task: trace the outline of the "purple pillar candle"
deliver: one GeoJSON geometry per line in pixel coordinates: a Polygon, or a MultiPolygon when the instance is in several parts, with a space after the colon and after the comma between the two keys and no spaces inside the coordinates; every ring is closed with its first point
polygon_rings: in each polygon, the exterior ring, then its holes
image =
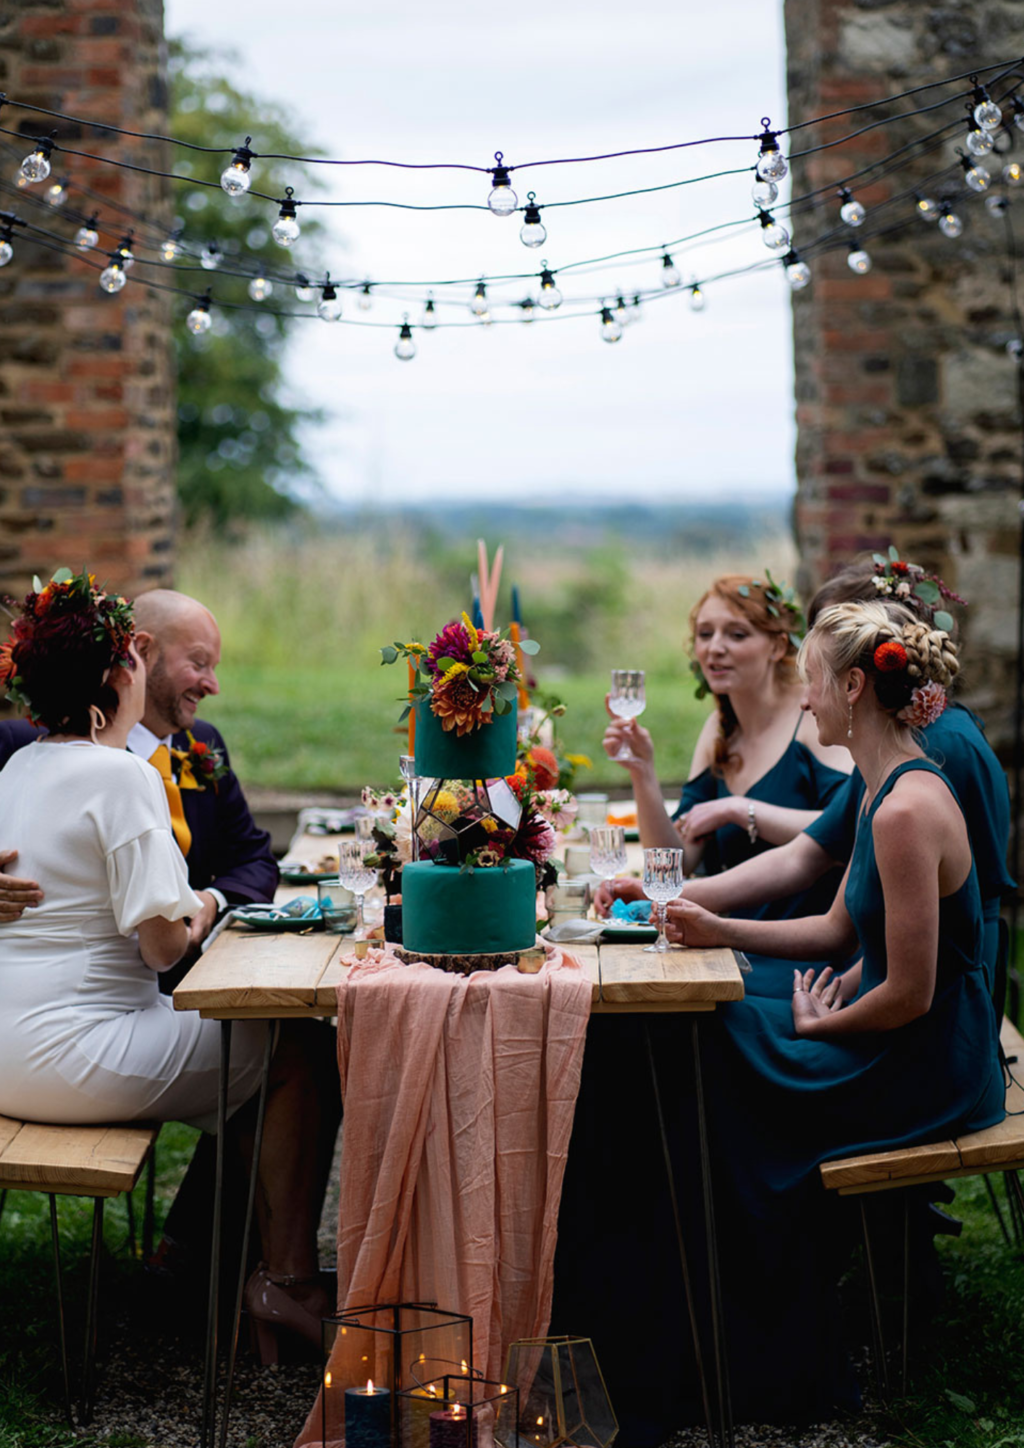
{"type": "Polygon", "coordinates": [[[345,1436],[346,1448],[390,1448],[391,1438],[390,1405],[390,1392],[369,1382],[365,1387],[345,1389],[345,1436]]]}
{"type": "Polygon", "coordinates": [[[454,1405],[450,1408],[430,1413],[429,1448],[477,1448],[478,1428],[475,1415],[471,1417],[465,1407],[454,1405]]]}

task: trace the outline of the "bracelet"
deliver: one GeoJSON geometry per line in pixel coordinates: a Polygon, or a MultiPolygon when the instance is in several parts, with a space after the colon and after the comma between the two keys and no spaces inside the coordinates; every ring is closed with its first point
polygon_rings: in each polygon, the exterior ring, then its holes
{"type": "Polygon", "coordinates": [[[746,829],[751,845],[755,843],[759,837],[756,819],[755,806],[753,801],[748,800],[747,805],[747,811],[748,821],[746,829]]]}

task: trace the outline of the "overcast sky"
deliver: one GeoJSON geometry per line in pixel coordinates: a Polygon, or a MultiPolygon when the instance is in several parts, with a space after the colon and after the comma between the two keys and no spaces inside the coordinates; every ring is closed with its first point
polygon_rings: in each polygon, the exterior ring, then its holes
{"type": "MultiPolygon", "coordinates": [[[[468,496],[494,500],[580,493],[607,497],[714,497],[793,488],[793,417],[789,293],[780,267],[706,287],[707,310],[695,315],[683,290],[653,303],[613,346],[600,340],[596,317],[529,325],[469,327],[414,334],[419,353],[407,364],[392,355],[397,332],[311,323],[302,326],[288,366],[294,393],[328,413],[327,424],[307,434],[308,453],[332,493],[351,503],[468,496]]],[[[239,83],[291,107],[299,133],[334,157],[487,163],[501,149],[507,164],[644,147],[716,135],[754,135],[764,114],[784,125],[782,17],[777,0],[613,0],[561,0],[507,7],[453,0],[300,0],[292,5],[255,0],[166,0],[167,33],[240,51],[239,83]]],[[[535,252],[518,240],[522,216],[499,219],[486,212],[414,213],[374,207],[326,211],[335,239],[331,272],[377,279],[436,279],[539,270],[675,238],[751,214],[749,174],[649,195],[547,211],[548,241],[535,252]]],[[[540,203],[629,190],[753,163],[757,146],[743,142],[591,164],[530,169],[512,176],[521,204],[531,188],[540,203]]],[[[329,171],[327,198],[479,203],[486,199],[490,178],[461,171],[406,172],[371,167],[329,171]]],[[[755,227],[672,252],[686,281],[768,258],[755,227]]],[[[660,260],[655,255],[560,281],[565,297],[609,295],[658,285],[660,260]]],[[[344,315],[375,321],[419,321],[421,303],[380,299],[363,315],[348,297],[344,315]]],[[[518,282],[494,293],[515,302],[532,288],[518,282]]],[[[439,312],[447,319],[472,320],[462,304],[439,312]]],[[[292,253],[302,266],[302,239],[292,253]]]]}

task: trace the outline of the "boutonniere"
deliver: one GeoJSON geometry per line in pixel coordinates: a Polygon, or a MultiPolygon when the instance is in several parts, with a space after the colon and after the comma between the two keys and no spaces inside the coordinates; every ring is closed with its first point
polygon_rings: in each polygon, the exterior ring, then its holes
{"type": "Polygon", "coordinates": [[[188,750],[171,749],[172,758],[178,763],[178,782],[181,789],[204,789],[211,783],[216,791],[218,782],[229,770],[222,752],[201,741],[195,739],[191,731],[187,731],[188,750]]]}

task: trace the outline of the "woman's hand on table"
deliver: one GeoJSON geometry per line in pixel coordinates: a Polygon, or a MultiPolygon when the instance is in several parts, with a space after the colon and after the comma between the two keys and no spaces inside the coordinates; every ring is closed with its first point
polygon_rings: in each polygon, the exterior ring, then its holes
{"type": "Polygon", "coordinates": [[[594,895],[594,906],[599,917],[603,918],[607,917],[615,900],[633,901],[646,899],[640,881],[634,878],[622,877],[603,881],[594,895]]]}
{"type": "Polygon", "coordinates": [[[792,1006],[794,1029],[798,1036],[812,1037],[817,1033],[817,1022],[843,1007],[842,977],[835,975],[831,967],[826,966],[816,977],[813,968],[803,972],[798,969],[794,971],[792,1006]]]}
{"type": "Polygon", "coordinates": [[[698,948],[714,947],[727,945],[726,934],[726,923],[717,915],[681,897],[668,903],[666,910],[666,935],[672,944],[698,948]]]}
{"type": "Polygon", "coordinates": [[[684,843],[695,843],[726,825],[732,824],[746,829],[748,821],[748,804],[745,796],[726,796],[726,797],[697,804],[676,820],[676,826],[684,843]]]}

